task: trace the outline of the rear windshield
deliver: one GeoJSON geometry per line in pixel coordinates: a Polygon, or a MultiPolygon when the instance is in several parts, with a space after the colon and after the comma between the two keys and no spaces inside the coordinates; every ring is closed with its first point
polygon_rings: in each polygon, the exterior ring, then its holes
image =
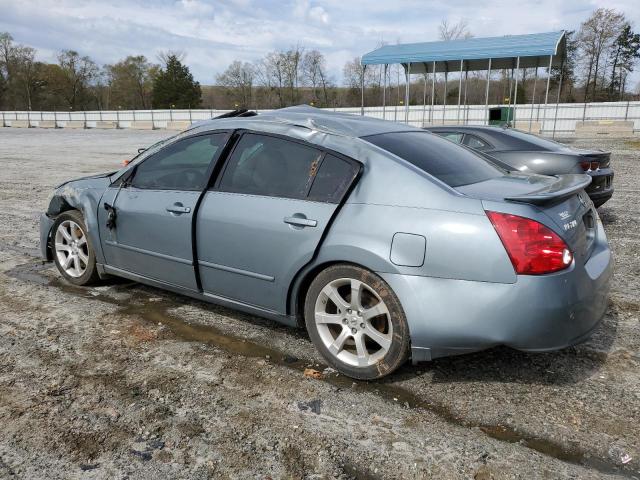
{"type": "Polygon", "coordinates": [[[548,150],[552,151],[567,150],[571,150],[567,145],[518,130],[514,129],[505,129],[504,133],[507,138],[505,139],[505,143],[508,143],[511,147],[524,148],[532,150],[548,150]]]}
{"type": "Polygon", "coordinates": [[[412,132],[394,132],[362,137],[367,141],[407,161],[452,187],[456,187],[484,181],[489,179],[503,176],[505,172],[475,153],[448,140],[428,132],[410,131],[412,132]]]}

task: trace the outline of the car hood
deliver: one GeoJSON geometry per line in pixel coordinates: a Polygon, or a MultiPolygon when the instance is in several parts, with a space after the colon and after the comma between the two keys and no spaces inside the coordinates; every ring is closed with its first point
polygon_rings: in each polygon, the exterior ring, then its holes
{"type": "Polygon", "coordinates": [[[108,185],[110,182],[110,177],[119,171],[112,171],[105,173],[91,175],[70,180],[64,182],[55,187],[56,190],[67,185],[72,184],[82,184],[86,188],[95,188],[108,185]]]}

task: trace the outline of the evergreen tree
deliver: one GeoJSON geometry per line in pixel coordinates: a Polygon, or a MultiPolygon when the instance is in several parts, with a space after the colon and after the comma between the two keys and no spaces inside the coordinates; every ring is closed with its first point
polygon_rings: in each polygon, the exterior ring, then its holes
{"type": "Polygon", "coordinates": [[[637,59],[640,58],[640,34],[635,33],[631,30],[631,26],[627,22],[621,32],[614,42],[614,47],[611,56],[612,67],[609,88],[609,95],[612,100],[616,97],[623,98],[625,91],[627,75],[633,71],[637,59]]]}
{"type": "Polygon", "coordinates": [[[160,71],[154,80],[153,87],[153,108],[197,108],[201,102],[201,88],[199,82],[194,81],[193,77],[187,66],[183,65],[176,54],[167,55],[165,68],[160,71]]]}

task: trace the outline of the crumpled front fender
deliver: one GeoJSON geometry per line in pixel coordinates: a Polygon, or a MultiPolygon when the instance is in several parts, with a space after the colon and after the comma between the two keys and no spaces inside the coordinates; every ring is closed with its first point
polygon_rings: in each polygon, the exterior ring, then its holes
{"type": "Polygon", "coordinates": [[[79,210],[83,215],[89,238],[96,254],[96,263],[105,263],[100,241],[97,214],[101,197],[111,181],[105,176],[99,176],[69,182],[57,188],[51,196],[46,213],[42,216],[40,224],[41,250],[44,258],[50,260],[52,256],[49,247],[52,227],[56,217],[65,211],[73,209],[79,210]]]}

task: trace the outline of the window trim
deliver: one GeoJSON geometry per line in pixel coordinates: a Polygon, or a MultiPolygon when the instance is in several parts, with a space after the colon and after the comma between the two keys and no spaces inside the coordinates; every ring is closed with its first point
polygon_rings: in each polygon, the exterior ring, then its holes
{"type": "Polygon", "coordinates": [[[362,163],[352,158],[322,146],[291,137],[286,135],[249,129],[236,129],[233,133],[235,137],[232,146],[223,158],[219,158],[219,162],[223,162],[215,174],[215,178],[211,180],[210,185],[206,190],[210,191],[268,198],[280,198],[321,203],[326,203],[339,204],[345,197],[357,181],[362,171],[362,163]],[[220,183],[239,144],[243,136],[249,134],[251,134],[275,138],[285,141],[299,144],[306,147],[312,148],[320,154],[317,167],[306,187],[304,196],[267,195],[229,191],[220,188],[220,183]],[[339,199],[334,199],[330,201],[325,201],[309,198],[309,195],[315,181],[317,175],[328,153],[335,156],[355,167],[356,171],[350,183],[342,194],[339,199]]]}

